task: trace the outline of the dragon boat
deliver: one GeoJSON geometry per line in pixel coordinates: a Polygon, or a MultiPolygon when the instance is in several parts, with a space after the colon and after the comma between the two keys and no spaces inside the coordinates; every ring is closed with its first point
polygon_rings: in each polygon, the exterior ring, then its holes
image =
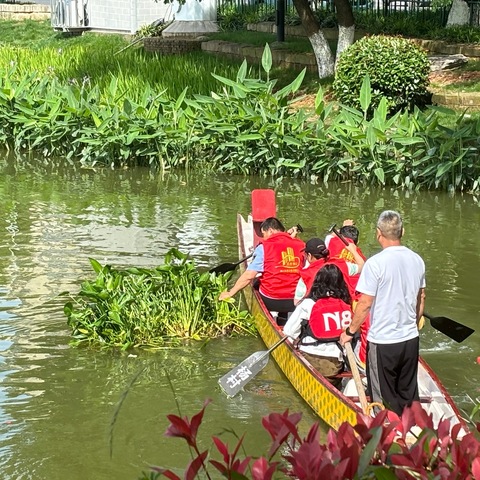
{"type": "MultiPolygon", "coordinates": [[[[260,336],[280,369],[297,392],[319,417],[327,424],[336,430],[344,421],[356,425],[358,413],[365,413],[354,376],[347,373],[342,379],[342,386],[338,390],[308,362],[299,350],[294,348],[290,342],[284,340],[285,336],[272,315],[266,308],[257,290],[252,283],[243,290],[247,306],[253,316],[260,336]]],[[[449,419],[451,427],[460,423],[460,436],[468,431],[467,423],[462,417],[458,408],[437,376],[420,356],[418,370],[418,378],[420,401],[422,406],[427,413],[432,415],[435,428],[442,419],[449,419]]],[[[239,247],[240,268],[242,272],[246,269],[254,249],[260,240],[260,225],[265,218],[277,216],[274,190],[253,190],[252,195],[252,213],[245,219],[241,214],[237,214],[237,227],[239,247]]]]}

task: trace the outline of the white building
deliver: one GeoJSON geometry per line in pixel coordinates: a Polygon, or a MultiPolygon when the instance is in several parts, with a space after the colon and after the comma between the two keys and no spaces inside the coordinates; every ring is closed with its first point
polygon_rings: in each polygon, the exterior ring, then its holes
{"type": "Polygon", "coordinates": [[[152,0],[51,0],[51,23],[53,28],[57,30],[77,32],[86,30],[104,32],[111,32],[133,34],[142,26],[151,24],[159,19],[163,19],[167,22],[175,18],[174,4],[164,4],[162,0],[156,2],[152,0]]]}

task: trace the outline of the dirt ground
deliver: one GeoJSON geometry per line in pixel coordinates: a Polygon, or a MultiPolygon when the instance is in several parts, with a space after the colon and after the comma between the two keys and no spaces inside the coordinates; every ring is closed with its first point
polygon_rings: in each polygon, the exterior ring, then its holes
{"type": "Polygon", "coordinates": [[[480,82],[480,71],[468,71],[460,72],[453,70],[444,70],[430,73],[429,77],[431,84],[437,87],[444,87],[452,84],[458,82],[464,83],[465,82],[480,82]]]}

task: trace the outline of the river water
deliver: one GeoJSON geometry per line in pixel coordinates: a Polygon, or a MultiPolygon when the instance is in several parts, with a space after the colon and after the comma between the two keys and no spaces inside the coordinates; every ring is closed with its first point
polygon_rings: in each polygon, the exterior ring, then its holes
{"type": "MultiPolygon", "coordinates": [[[[146,169],[124,170],[82,170],[29,157],[18,162],[6,157],[0,159],[0,198],[2,209],[0,220],[0,469],[2,479],[75,480],[136,479],[153,464],[178,470],[189,462],[189,451],[182,440],[163,437],[170,413],[192,416],[210,398],[199,436],[205,449],[214,433],[232,445],[236,436],[246,432],[245,447],[249,454],[264,452],[269,439],[261,425],[261,417],[272,411],[302,411],[302,430],[315,420],[315,416],[290,387],[271,361],[237,398],[227,399],[218,388],[217,379],[255,350],[265,349],[259,338],[219,339],[161,351],[109,351],[69,347],[70,334],[63,311],[66,291],[76,293],[82,280],[95,278],[88,258],[117,267],[134,266],[155,267],[172,246],[189,253],[201,269],[237,260],[236,213],[249,213],[250,191],[255,188],[274,188],[277,192],[278,216],[289,226],[299,223],[306,229],[302,238],[325,235],[330,224],[354,217],[361,233],[360,244],[367,256],[378,251],[373,229],[379,212],[387,207],[403,212],[406,226],[405,243],[424,257],[427,267],[427,310],[430,314],[447,316],[476,329],[480,307],[477,276],[480,269],[480,241],[477,231],[480,220],[480,206],[474,197],[436,192],[408,193],[338,184],[328,186],[294,180],[177,173],[160,174],[146,169]]],[[[460,345],[427,325],[421,335],[421,352],[460,406],[470,413],[472,408],[469,398],[479,397],[480,367],[475,361],[480,354],[480,341],[477,332],[460,345]]]]}

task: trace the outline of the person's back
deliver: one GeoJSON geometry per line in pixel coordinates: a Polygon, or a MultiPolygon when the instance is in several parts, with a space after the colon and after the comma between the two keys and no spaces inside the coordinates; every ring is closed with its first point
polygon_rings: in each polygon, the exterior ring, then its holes
{"type": "Polygon", "coordinates": [[[361,285],[362,292],[375,297],[371,311],[371,324],[367,339],[377,343],[393,343],[408,340],[418,336],[417,322],[417,297],[419,290],[423,287],[424,275],[424,263],[420,256],[406,247],[400,245],[387,247],[369,259],[367,269],[361,285]],[[375,279],[376,291],[371,284],[375,279]]]}
{"type": "Polygon", "coordinates": [[[296,286],[300,277],[300,271],[302,264],[304,242],[296,238],[292,238],[288,233],[276,231],[262,242],[264,250],[263,272],[260,281],[260,286],[259,290],[262,295],[275,299],[293,299],[296,286]]]}

